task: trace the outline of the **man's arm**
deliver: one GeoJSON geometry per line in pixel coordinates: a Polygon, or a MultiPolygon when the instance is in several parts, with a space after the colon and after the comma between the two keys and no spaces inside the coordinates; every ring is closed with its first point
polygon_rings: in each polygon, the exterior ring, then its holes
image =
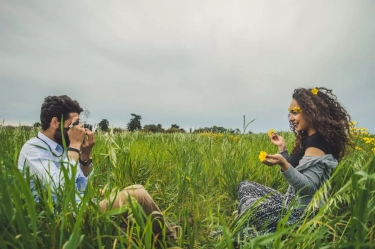
{"type": "Polygon", "coordinates": [[[81,168],[85,176],[89,175],[91,166],[90,168],[89,166],[91,165],[92,158],[91,160],[91,153],[92,149],[95,144],[95,138],[94,134],[91,130],[87,129],[85,129],[86,135],[81,146],[81,150],[80,161],[81,168]]]}
{"type": "Polygon", "coordinates": [[[53,183],[56,187],[64,180],[60,176],[60,170],[59,168],[60,162],[52,160],[53,157],[49,149],[37,143],[33,144],[32,143],[28,143],[24,145],[21,151],[18,163],[18,167],[21,171],[26,167],[30,167],[30,174],[35,175],[45,183],[53,183]]]}
{"type": "MultiPolygon", "coordinates": [[[[73,159],[65,158],[61,161],[57,158],[52,157],[51,152],[47,149],[37,144],[25,144],[21,151],[18,164],[18,167],[21,171],[27,165],[30,169],[30,173],[37,176],[39,178],[45,183],[49,184],[55,188],[64,183],[63,173],[61,171],[61,164],[64,164],[66,168],[73,167],[77,164],[77,171],[75,176],[76,182],[76,190],[83,192],[86,188],[89,176],[86,176],[79,165],[73,159]]],[[[86,167],[90,169],[90,166],[86,167]]],[[[71,170],[68,171],[71,173],[71,170]]]]}
{"type": "MultiPolygon", "coordinates": [[[[69,148],[73,148],[67,152],[68,157],[76,162],[80,162],[80,169],[83,173],[84,176],[88,176],[90,172],[91,167],[89,167],[92,163],[87,161],[91,159],[91,153],[92,149],[95,144],[95,140],[94,133],[88,129],[85,129],[82,124],[78,124],[73,126],[69,129],[68,134],[70,141],[69,148]]],[[[78,119],[78,117],[72,120],[72,123],[76,122],[78,119]]]]}

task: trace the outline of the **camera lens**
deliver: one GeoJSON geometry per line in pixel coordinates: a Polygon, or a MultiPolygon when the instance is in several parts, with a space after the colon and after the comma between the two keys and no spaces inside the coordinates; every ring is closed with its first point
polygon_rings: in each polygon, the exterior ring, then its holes
{"type": "Polygon", "coordinates": [[[91,132],[92,130],[92,125],[88,124],[84,124],[84,126],[83,124],[84,128],[86,128],[90,130],[91,132]]]}

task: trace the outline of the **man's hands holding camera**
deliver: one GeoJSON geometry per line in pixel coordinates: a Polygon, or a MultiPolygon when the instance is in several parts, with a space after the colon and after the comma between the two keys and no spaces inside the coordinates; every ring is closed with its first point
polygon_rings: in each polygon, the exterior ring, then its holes
{"type": "Polygon", "coordinates": [[[85,138],[86,132],[84,126],[83,128],[83,124],[78,124],[78,117],[74,117],[76,118],[73,118],[72,123],[69,127],[69,129],[67,132],[67,133],[69,137],[70,143],[69,147],[81,150],[81,146],[85,138]]]}
{"type": "Polygon", "coordinates": [[[82,170],[83,170],[86,176],[89,172],[89,167],[82,167],[83,166],[88,166],[91,164],[90,158],[92,149],[95,144],[95,140],[94,133],[89,129],[84,127],[84,124],[79,124],[79,119],[80,118],[76,117],[72,119],[72,123],[69,127],[67,133],[69,137],[70,143],[69,147],[77,150],[82,152],[80,154],[75,151],[68,151],[68,156],[76,161],[80,161],[82,170]],[[83,165],[83,162],[90,162],[88,165],[83,165]]]}

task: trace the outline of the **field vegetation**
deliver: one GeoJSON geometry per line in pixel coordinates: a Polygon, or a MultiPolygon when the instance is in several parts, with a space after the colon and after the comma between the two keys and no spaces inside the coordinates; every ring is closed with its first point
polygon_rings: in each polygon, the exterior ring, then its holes
{"type": "MultiPolygon", "coordinates": [[[[18,154],[23,144],[30,138],[37,134],[37,128],[27,129],[23,127],[11,128],[0,126],[0,248],[236,248],[318,248],[375,248],[374,236],[375,228],[375,150],[374,137],[365,131],[353,126],[353,132],[357,133],[353,148],[336,169],[332,178],[317,194],[308,212],[313,211],[322,197],[327,202],[314,217],[310,217],[291,227],[285,227],[282,220],[276,233],[262,236],[234,245],[233,240],[246,222],[246,217],[237,217],[237,186],[239,182],[246,179],[266,185],[282,192],[286,192],[287,184],[279,172],[278,167],[269,167],[260,163],[258,157],[260,150],[276,154],[276,149],[269,141],[267,134],[247,134],[241,135],[231,134],[197,133],[144,133],[140,132],[111,134],[97,132],[93,156],[95,172],[79,207],[74,202],[74,178],[69,177],[67,172],[65,184],[57,191],[58,203],[52,203],[51,193],[36,182],[41,197],[39,202],[35,202],[29,188],[30,174],[23,175],[17,168],[18,154]],[[104,213],[99,212],[96,200],[100,200],[114,192],[132,184],[143,184],[169,220],[180,225],[180,237],[176,240],[168,239],[164,234],[154,238],[151,231],[150,219],[145,221],[137,204],[104,213]],[[121,229],[122,215],[126,211],[133,222],[125,230],[121,229]],[[223,235],[215,240],[209,236],[210,232],[219,228],[223,229],[223,235]]],[[[280,132],[291,148],[294,136],[291,132],[280,132]]]]}

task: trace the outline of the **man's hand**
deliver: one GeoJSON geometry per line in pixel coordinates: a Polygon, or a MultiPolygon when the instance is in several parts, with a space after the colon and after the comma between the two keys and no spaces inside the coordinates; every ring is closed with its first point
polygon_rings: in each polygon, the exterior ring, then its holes
{"type": "Polygon", "coordinates": [[[273,132],[274,133],[271,133],[269,137],[270,137],[271,142],[278,147],[279,151],[282,151],[286,149],[286,144],[284,138],[280,136],[273,132]]]}
{"type": "MultiPolygon", "coordinates": [[[[83,128],[83,124],[77,124],[79,125],[74,125],[69,129],[67,133],[69,137],[70,143],[70,147],[75,148],[79,150],[81,149],[81,146],[85,137],[85,129],[83,128]]],[[[80,117],[76,117],[72,119],[72,124],[78,120],[79,118],[80,117]]]]}
{"type": "MultiPolygon", "coordinates": [[[[75,149],[79,152],[81,148],[85,134],[85,129],[84,129],[82,124],[77,124],[79,125],[71,125],[68,131],[67,132],[70,142],[69,147],[75,149]]],[[[75,161],[78,162],[80,154],[81,153],[77,153],[77,151],[68,150],[67,153],[68,156],[75,161]]],[[[72,119],[72,124],[78,120],[78,117],[76,117],[72,119]]]]}
{"type": "Polygon", "coordinates": [[[86,127],[85,132],[85,137],[81,146],[81,152],[82,152],[81,156],[81,160],[84,161],[90,157],[91,153],[91,151],[93,147],[94,146],[96,141],[95,140],[94,133],[88,129],[86,127]]]}
{"type": "Polygon", "coordinates": [[[269,166],[279,165],[281,167],[282,171],[285,171],[290,167],[289,164],[285,158],[280,154],[275,154],[273,155],[267,155],[266,158],[268,158],[264,161],[262,163],[269,166]]]}

